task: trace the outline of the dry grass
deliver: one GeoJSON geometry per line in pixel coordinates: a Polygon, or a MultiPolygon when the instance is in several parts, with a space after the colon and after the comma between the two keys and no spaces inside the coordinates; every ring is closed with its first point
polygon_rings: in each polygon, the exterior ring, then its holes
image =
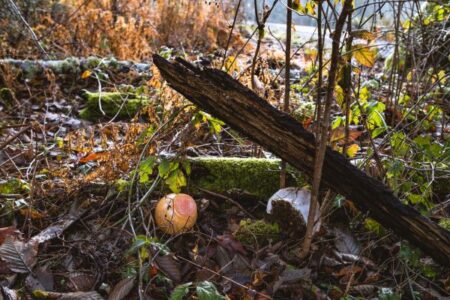
{"type": "MultiPolygon", "coordinates": [[[[228,36],[228,20],[233,12],[233,5],[209,1],[191,0],[62,0],[55,3],[42,2],[32,9],[21,0],[19,4],[30,25],[34,30],[48,52],[56,57],[98,55],[103,56],[111,55],[119,59],[144,60],[149,58],[151,53],[163,45],[179,48],[189,49],[193,48],[210,50],[220,46],[224,47],[228,36]]],[[[7,14],[0,24],[0,57],[33,58],[40,54],[30,41],[23,26],[7,14]]]]}

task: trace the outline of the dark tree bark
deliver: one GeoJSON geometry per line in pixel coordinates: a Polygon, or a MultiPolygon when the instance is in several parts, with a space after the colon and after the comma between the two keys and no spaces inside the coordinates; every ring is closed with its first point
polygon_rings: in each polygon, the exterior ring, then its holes
{"type": "MultiPolygon", "coordinates": [[[[302,127],[300,123],[287,114],[278,110],[247,88],[222,71],[210,69],[201,70],[180,59],[172,63],[157,55],[153,55],[153,60],[163,76],[172,87],[201,108],[224,121],[230,126],[272,152],[290,164],[306,174],[311,178],[314,171],[315,139],[313,135],[302,127]]],[[[361,211],[368,212],[370,216],[386,227],[391,229],[401,237],[407,239],[443,265],[450,266],[450,232],[423,216],[413,208],[402,204],[386,186],[379,181],[369,176],[350,163],[340,154],[328,148],[325,157],[322,180],[324,184],[353,201],[361,211]]]]}

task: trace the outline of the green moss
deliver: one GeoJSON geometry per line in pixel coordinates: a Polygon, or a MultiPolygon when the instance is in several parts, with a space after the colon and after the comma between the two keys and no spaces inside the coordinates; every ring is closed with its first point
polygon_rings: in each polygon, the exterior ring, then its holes
{"type": "Polygon", "coordinates": [[[238,240],[245,245],[250,246],[262,246],[266,245],[270,242],[275,242],[279,240],[280,230],[278,224],[274,224],[268,223],[263,220],[257,220],[255,221],[248,219],[244,220],[241,220],[238,230],[234,234],[237,240],[238,240]]]}
{"type": "Polygon", "coordinates": [[[13,105],[14,97],[14,92],[11,90],[7,88],[1,88],[0,91],[0,103],[6,107],[7,108],[13,105]]]}
{"type": "Polygon", "coordinates": [[[0,184],[0,194],[20,194],[29,192],[29,188],[28,184],[24,181],[20,179],[14,178],[13,178],[6,181],[1,181],[0,184]]]}
{"type": "MultiPolygon", "coordinates": [[[[247,158],[202,157],[200,158],[194,158],[190,159],[192,167],[192,174],[189,178],[189,184],[191,188],[191,193],[197,187],[225,194],[230,192],[237,191],[266,200],[271,196],[279,189],[280,175],[280,159],[269,159],[247,158]]],[[[289,171],[287,175],[287,186],[297,186],[305,181],[301,177],[296,181],[294,172],[289,171]]]]}
{"type": "Polygon", "coordinates": [[[450,232],[450,218],[444,218],[439,221],[439,225],[447,230],[449,230],[450,232]]]}
{"type": "Polygon", "coordinates": [[[89,56],[86,60],[86,68],[93,69],[99,66],[101,62],[101,59],[98,58],[93,56],[89,56]]]}
{"type": "Polygon", "coordinates": [[[132,117],[142,108],[150,104],[150,100],[146,97],[137,95],[133,93],[107,92],[97,93],[85,92],[84,97],[86,99],[87,105],[84,109],[81,110],[79,114],[82,119],[94,121],[103,118],[112,118],[117,115],[117,119],[128,119],[132,117]],[[100,109],[100,102],[103,111],[106,115],[103,115],[100,109]]]}

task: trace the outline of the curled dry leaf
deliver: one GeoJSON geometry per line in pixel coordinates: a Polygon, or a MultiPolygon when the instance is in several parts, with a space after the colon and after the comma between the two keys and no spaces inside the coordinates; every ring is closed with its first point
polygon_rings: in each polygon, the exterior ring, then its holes
{"type": "Polygon", "coordinates": [[[12,237],[17,238],[21,236],[21,232],[18,230],[17,230],[15,226],[8,226],[10,227],[6,227],[0,228],[0,245],[3,244],[4,240],[8,237],[12,237]]]}
{"type": "Polygon", "coordinates": [[[104,300],[104,299],[99,293],[95,291],[83,292],[61,293],[57,292],[49,292],[40,290],[36,290],[32,293],[35,298],[46,299],[70,300],[104,300]]]}

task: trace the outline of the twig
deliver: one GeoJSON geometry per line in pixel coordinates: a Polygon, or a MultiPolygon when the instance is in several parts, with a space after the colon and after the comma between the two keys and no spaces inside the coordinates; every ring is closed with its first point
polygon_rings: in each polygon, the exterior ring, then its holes
{"type": "Polygon", "coordinates": [[[193,265],[201,269],[205,270],[214,274],[246,290],[251,291],[251,292],[259,295],[265,299],[272,299],[270,296],[254,290],[238,282],[227,276],[221,274],[209,268],[200,265],[196,263],[181,256],[176,255],[177,258],[188,263],[193,265]]]}
{"type": "Polygon", "coordinates": [[[237,19],[238,14],[241,3],[242,0],[239,0],[238,5],[237,3],[236,11],[234,16],[232,25],[230,31],[225,49],[224,57],[221,65],[220,69],[222,69],[225,63],[229,46],[230,44],[233,33],[237,19]]]}
{"type": "Polygon", "coordinates": [[[3,150],[5,148],[17,138],[22,134],[30,129],[32,127],[29,125],[23,128],[18,132],[14,135],[12,136],[3,143],[0,146],[0,150],[3,150]]]}
{"type": "MultiPolygon", "coordinates": [[[[287,113],[289,112],[290,94],[290,71],[291,47],[291,43],[292,11],[292,0],[288,0],[287,5],[287,13],[286,34],[286,38],[285,61],[285,85],[284,102],[283,111],[287,113]]],[[[280,188],[284,188],[286,185],[286,162],[282,160],[281,164],[280,181],[280,188]]]]}
{"type": "MultiPolygon", "coordinates": [[[[333,38],[332,45],[331,62],[326,93],[325,104],[323,111],[323,117],[319,119],[318,118],[319,124],[317,132],[321,134],[316,136],[316,152],[314,162],[314,170],[312,187],[311,200],[305,237],[302,247],[298,253],[300,258],[305,258],[309,252],[313,235],[313,230],[318,202],[319,189],[322,175],[322,169],[327,145],[328,135],[328,129],[330,121],[331,106],[336,80],[336,74],[338,69],[340,41],[342,32],[347,16],[351,9],[352,5],[352,0],[345,0],[341,13],[337,21],[333,38]]],[[[322,2],[319,1],[319,11],[321,11],[322,2]]],[[[317,93],[321,94],[321,88],[317,93]]],[[[320,111],[318,108],[318,116],[320,111]]],[[[319,101],[321,99],[319,95],[319,101]]],[[[318,25],[321,26],[320,22],[318,25]]]]}

